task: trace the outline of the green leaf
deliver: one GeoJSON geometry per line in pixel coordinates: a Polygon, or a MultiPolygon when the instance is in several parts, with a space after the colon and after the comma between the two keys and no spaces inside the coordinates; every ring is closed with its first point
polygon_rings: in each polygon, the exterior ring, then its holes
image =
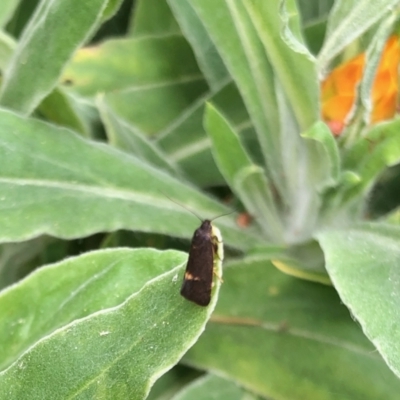
{"type": "Polygon", "coordinates": [[[310,51],[313,55],[317,55],[322,47],[325,35],[327,21],[325,16],[320,19],[305,24],[304,29],[304,34],[307,45],[310,51]]]}
{"type": "MultiPolygon", "coordinates": [[[[318,211],[321,206],[321,197],[317,187],[321,183],[320,146],[316,143],[302,139],[297,122],[280,82],[276,79],[274,83],[275,92],[277,97],[280,122],[280,138],[281,144],[280,151],[284,173],[280,179],[284,181],[285,193],[278,198],[282,204],[282,214],[284,219],[285,233],[285,243],[298,244],[309,240],[318,223],[318,211]]],[[[322,170],[329,170],[329,166],[327,165],[322,170]]],[[[324,164],[328,164],[328,160],[323,160],[324,164]]]]}
{"type": "Polygon", "coordinates": [[[316,175],[315,182],[319,190],[337,184],[340,177],[340,162],[341,162],[337,143],[328,127],[323,122],[318,121],[307,131],[301,137],[312,140],[307,141],[309,146],[309,157],[314,161],[316,175]]]}
{"type": "Polygon", "coordinates": [[[5,107],[11,108],[26,114],[30,114],[40,102],[55,86],[65,64],[72,54],[89,36],[97,25],[108,0],[94,0],[83,3],[79,0],[59,0],[50,2],[43,0],[38,6],[22,36],[4,75],[4,79],[0,94],[0,104],[5,107]],[[46,57],[43,56],[43,49],[46,49],[46,57]]]}
{"type": "Polygon", "coordinates": [[[229,74],[208,33],[192,6],[190,2],[178,0],[167,0],[184,33],[189,42],[190,42],[200,67],[211,89],[215,90],[219,88],[221,81],[224,81],[229,78],[229,74]]]}
{"type": "Polygon", "coordinates": [[[318,238],[326,256],[326,266],[332,280],[342,300],[349,308],[362,327],[366,335],[374,344],[393,371],[400,377],[400,351],[398,345],[400,338],[400,333],[396,328],[399,322],[398,311],[400,294],[399,265],[398,261],[400,256],[399,244],[400,238],[400,229],[396,226],[369,223],[371,224],[361,224],[350,229],[320,232],[318,238]]]}
{"type": "MultiPolygon", "coordinates": [[[[298,0],[298,6],[301,12],[302,19],[306,25],[320,19],[323,19],[330,11],[335,0],[318,0],[310,2],[309,0],[298,0]]],[[[348,1],[351,3],[351,0],[348,1]]]]}
{"type": "Polygon", "coordinates": [[[293,110],[302,131],[309,128],[319,116],[319,85],[314,58],[308,50],[300,33],[300,16],[295,1],[291,0],[284,1],[280,0],[273,0],[266,2],[254,0],[245,0],[244,3],[256,27],[269,59],[278,77],[293,110]]]}
{"type": "Polygon", "coordinates": [[[123,2],[123,0],[109,0],[107,3],[106,7],[104,9],[102,17],[102,22],[104,22],[111,18],[118,11],[121,6],[121,5],[123,2]]]}
{"type": "MultiPolygon", "coordinates": [[[[180,118],[160,132],[156,139],[159,146],[168,154],[169,158],[176,162],[191,180],[200,186],[211,186],[224,185],[225,181],[219,171],[211,154],[211,142],[206,133],[203,126],[203,120],[206,100],[218,106],[234,125],[249,150],[259,149],[256,137],[241,97],[234,83],[221,82],[221,86],[218,90],[209,92],[203,97],[197,100],[194,105],[183,112],[180,118]]],[[[262,163],[262,155],[253,151],[252,156],[257,157],[262,163]]]]}
{"type": "MultiPolygon", "coordinates": [[[[400,382],[387,366],[353,320],[332,287],[325,286],[295,279],[281,273],[271,266],[266,259],[260,256],[225,265],[224,284],[221,289],[218,305],[204,333],[196,344],[183,359],[187,364],[212,371],[235,381],[256,393],[268,398],[299,400],[310,399],[317,400],[358,399],[362,400],[397,399],[400,388],[400,382]]],[[[386,323],[393,323],[386,313],[381,312],[382,318],[386,318],[386,323]]],[[[345,259],[340,251],[337,257],[348,262],[351,255],[345,259]]]]}
{"type": "Polygon", "coordinates": [[[278,214],[270,188],[269,183],[262,169],[253,164],[250,158],[241,143],[238,136],[228,122],[217,110],[213,105],[207,104],[206,108],[204,125],[212,141],[212,149],[215,160],[222,174],[233,191],[235,191],[247,210],[254,216],[261,227],[271,240],[282,240],[283,232],[282,224],[278,214]]]}
{"type": "Polygon", "coordinates": [[[0,303],[6,312],[2,313],[0,321],[0,330],[2,339],[8,346],[1,355],[0,361],[1,369],[5,369],[30,347],[39,340],[63,326],[101,310],[119,305],[131,294],[139,291],[146,282],[184,262],[186,258],[185,254],[177,252],[160,252],[153,250],[112,249],[88,253],[82,256],[68,259],[56,264],[49,265],[36,271],[19,283],[3,291],[0,295],[0,303]],[[36,304],[41,313],[36,315],[32,313],[31,304],[36,304]],[[29,321],[29,329],[18,321],[29,321]],[[47,284],[52,281],[52,285],[47,284]]]}
{"type": "Polygon", "coordinates": [[[263,169],[255,165],[251,165],[241,169],[234,177],[232,189],[237,192],[241,201],[252,216],[255,217],[262,231],[265,233],[268,240],[274,243],[284,243],[284,229],[270,187],[271,186],[266,177],[263,169]]]}
{"type": "Polygon", "coordinates": [[[389,223],[400,226],[400,208],[398,207],[395,208],[395,209],[385,215],[385,218],[382,218],[381,221],[389,223]]]}
{"type": "MultiPolygon", "coordinates": [[[[145,232],[154,232],[190,238],[199,221],[186,210],[164,196],[167,195],[205,218],[209,218],[229,212],[228,208],[201,193],[188,184],[152,167],[136,158],[104,144],[88,141],[63,128],[59,128],[28,118],[22,118],[8,111],[0,111],[0,158],[2,162],[0,170],[0,218],[2,222],[0,232],[0,242],[18,241],[46,234],[64,238],[77,238],[98,232],[127,229],[145,232]]],[[[244,233],[235,223],[233,217],[226,217],[219,222],[226,243],[240,249],[262,242],[259,233],[247,229],[244,233]]]]}
{"type": "Polygon", "coordinates": [[[77,52],[63,73],[63,80],[69,81],[75,91],[86,97],[93,97],[99,92],[113,92],[124,89],[148,91],[148,86],[162,86],[192,79],[200,79],[202,76],[197,66],[191,49],[186,40],[180,35],[171,35],[173,36],[118,39],[110,39],[96,46],[83,48],[77,52]],[[178,59],[186,59],[185,63],[178,63],[178,59]]]}
{"type": "Polygon", "coordinates": [[[185,386],[190,382],[199,377],[203,372],[186,367],[182,365],[178,364],[173,368],[158,379],[152,387],[148,397],[145,399],[150,400],[169,400],[185,386]]]}
{"type": "Polygon", "coordinates": [[[398,4],[398,0],[376,0],[372,2],[369,0],[361,0],[349,2],[349,0],[340,0],[335,3],[329,18],[325,43],[318,57],[318,69],[322,74],[326,73],[329,63],[350,43],[369,29],[374,24],[380,20],[388,18],[398,4]]]}
{"type": "Polygon", "coordinates": [[[3,71],[6,67],[11,57],[16,45],[16,43],[13,38],[2,31],[0,31],[0,70],[3,71]]]}
{"type": "Polygon", "coordinates": [[[351,170],[360,177],[360,183],[354,187],[345,188],[345,195],[347,199],[352,199],[364,193],[371,187],[373,183],[386,167],[396,165],[400,160],[400,138],[398,134],[400,127],[400,119],[394,119],[389,121],[378,124],[374,126],[351,147],[344,152],[343,159],[344,168],[351,170]]]}
{"type": "Polygon", "coordinates": [[[199,378],[188,385],[172,398],[172,400],[210,400],[210,398],[216,399],[243,400],[256,400],[257,397],[247,392],[232,381],[213,375],[209,374],[199,378]]]}
{"type": "Polygon", "coordinates": [[[321,248],[315,239],[297,245],[293,245],[287,248],[275,255],[270,256],[271,261],[274,266],[283,272],[292,276],[303,279],[328,285],[331,285],[331,283],[325,267],[324,255],[321,248]]]}
{"type": "Polygon", "coordinates": [[[170,9],[166,0],[137,0],[135,3],[135,7],[132,13],[132,18],[130,30],[130,36],[136,36],[134,37],[155,35],[162,36],[177,34],[181,34],[180,29],[170,9]]]}
{"type": "Polygon", "coordinates": [[[284,257],[275,260],[271,260],[271,262],[276,268],[282,272],[291,276],[313,282],[322,283],[320,284],[330,285],[331,282],[326,272],[321,272],[321,265],[311,265],[311,267],[309,263],[302,263],[298,259],[294,258],[289,258],[284,257]]]}
{"type": "Polygon", "coordinates": [[[50,122],[52,122],[60,126],[64,126],[82,134],[84,136],[89,136],[88,129],[87,129],[83,120],[78,114],[74,108],[71,98],[60,88],[55,88],[49,95],[44,98],[38,107],[38,112],[50,122]]]}
{"type": "Polygon", "coordinates": [[[119,39],[107,41],[96,47],[81,49],[66,69],[62,79],[73,84],[72,89],[83,96],[93,97],[99,92],[104,92],[108,104],[118,115],[131,122],[139,129],[146,134],[153,134],[163,129],[177,118],[200,96],[204,94],[208,87],[198,67],[190,46],[181,35],[161,37],[148,37],[136,39],[119,39]]]}
{"type": "MultiPolygon", "coordinates": [[[[149,249],[127,250],[120,249],[93,253],[41,269],[18,285],[3,293],[0,300],[4,304],[19,305],[19,310],[25,309],[26,317],[14,325],[14,335],[7,337],[15,345],[18,340],[37,328],[37,324],[47,326],[40,335],[36,333],[33,345],[24,349],[23,353],[7,369],[0,372],[0,397],[11,399],[27,398],[31,399],[80,398],[125,398],[144,399],[155,380],[176,363],[201,334],[217,300],[220,283],[217,282],[209,307],[200,307],[183,299],[179,294],[180,277],[183,271],[182,261],[186,258],[184,254],[176,252],[162,253],[149,249]],[[36,298],[35,304],[42,312],[32,314],[32,301],[28,302],[30,296],[36,298]],[[12,296],[19,302],[10,302],[12,296]],[[55,287],[48,282],[57,282],[55,287]],[[26,329],[28,319],[30,329],[26,329]]],[[[2,328],[10,330],[10,324],[1,324],[2,328]]],[[[11,314],[12,306],[7,306],[9,320],[11,314]]]]}
{"type": "Polygon", "coordinates": [[[360,94],[360,99],[365,109],[364,118],[367,125],[370,124],[370,117],[373,107],[372,91],[380,61],[388,38],[393,31],[393,28],[396,21],[397,17],[393,12],[389,17],[382,22],[377,30],[374,34],[373,39],[366,53],[365,67],[363,71],[363,77],[359,88],[360,94]]]}
{"type": "Polygon", "coordinates": [[[0,246],[0,290],[14,283],[19,280],[33,269],[38,264],[32,264],[32,260],[43,253],[46,246],[51,240],[48,238],[41,237],[28,241],[17,243],[7,243],[0,246]]]}
{"type": "Polygon", "coordinates": [[[279,134],[279,120],[276,95],[274,89],[274,78],[273,71],[261,42],[250,18],[241,2],[227,0],[216,2],[212,0],[189,0],[198,15],[209,33],[227,68],[235,82],[242,96],[252,122],[255,128],[265,161],[268,166],[268,174],[272,177],[277,190],[281,193],[285,193],[284,183],[281,177],[283,176],[279,134]]]}
{"type": "Polygon", "coordinates": [[[19,3],[19,0],[2,0],[0,3],[0,28],[4,27],[11,18],[14,12],[17,8],[19,3]]]}
{"type": "Polygon", "coordinates": [[[105,99],[99,99],[97,103],[100,113],[102,121],[105,127],[109,143],[116,147],[135,155],[140,159],[161,169],[174,175],[178,175],[177,167],[171,162],[168,159],[167,155],[134,126],[117,115],[108,105],[105,99]]]}
{"type": "Polygon", "coordinates": [[[242,169],[253,165],[252,161],[243,147],[238,136],[224,116],[211,104],[207,102],[206,106],[204,120],[204,125],[207,132],[212,141],[212,150],[220,170],[227,181],[233,188],[233,181],[236,174],[242,169]]]}

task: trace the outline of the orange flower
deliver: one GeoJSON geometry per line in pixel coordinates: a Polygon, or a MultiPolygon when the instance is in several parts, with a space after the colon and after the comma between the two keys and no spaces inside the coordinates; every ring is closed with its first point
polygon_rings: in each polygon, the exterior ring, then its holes
{"type": "MultiPolygon", "coordinates": [[[[344,127],[347,117],[354,103],[356,92],[356,86],[361,79],[365,62],[365,53],[363,53],[334,69],[322,84],[321,90],[322,104],[322,117],[328,124],[335,135],[339,135],[344,127]]],[[[371,123],[392,118],[396,111],[398,88],[398,67],[400,59],[400,45],[398,36],[391,36],[386,43],[376,74],[372,90],[372,101],[373,107],[371,117],[371,123]]]]}

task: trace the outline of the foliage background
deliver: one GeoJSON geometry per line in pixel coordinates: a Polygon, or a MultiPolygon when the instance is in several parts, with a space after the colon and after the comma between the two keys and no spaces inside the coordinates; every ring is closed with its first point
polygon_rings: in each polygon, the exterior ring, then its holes
{"type": "Polygon", "coordinates": [[[400,146],[398,117],[370,126],[371,88],[384,43],[397,26],[399,3],[393,0],[324,1],[193,0],[89,1],[65,0],[3,0],[0,5],[0,241],[0,341],[0,398],[14,399],[63,399],[68,398],[131,399],[220,399],[397,399],[400,387],[399,320],[400,283],[398,269],[400,232],[397,218],[400,146]],[[218,220],[226,248],[223,285],[216,281],[211,305],[204,309],[182,299],[179,293],[190,238],[199,221],[169,197],[207,219],[233,210],[249,212],[254,218],[249,226],[238,225],[236,213],[218,220]],[[348,128],[337,140],[320,118],[320,83],[330,69],[363,50],[369,55],[348,128]]]}

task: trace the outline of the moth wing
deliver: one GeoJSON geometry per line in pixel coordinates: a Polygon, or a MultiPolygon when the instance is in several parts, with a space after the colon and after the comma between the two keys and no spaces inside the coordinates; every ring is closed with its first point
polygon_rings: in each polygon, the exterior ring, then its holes
{"type": "Polygon", "coordinates": [[[210,235],[206,238],[203,236],[196,238],[196,234],[192,241],[189,257],[181,290],[181,295],[187,299],[194,302],[199,305],[204,306],[208,305],[211,299],[211,291],[213,279],[214,246],[210,235]]]}

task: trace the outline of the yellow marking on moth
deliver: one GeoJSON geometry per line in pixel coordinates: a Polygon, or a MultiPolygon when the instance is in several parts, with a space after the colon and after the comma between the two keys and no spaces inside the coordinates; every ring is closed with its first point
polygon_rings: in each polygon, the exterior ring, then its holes
{"type": "MultiPolygon", "coordinates": [[[[222,278],[218,273],[216,270],[215,266],[213,269],[213,273],[220,282],[221,283],[223,283],[223,279],[222,278]]],[[[215,264],[215,261],[214,262],[215,264]]]]}
{"type": "Polygon", "coordinates": [[[217,271],[221,271],[222,274],[222,263],[224,256],[223,241],[221,233],[219,229],[213,225],[212,226],[211,234],[212,236],[212,241],[213,245],[216,245],[217,249],[214,259],[213,273],[222,284],[223,282],[222,275],[219,275],[217,271]]]}
{"type": "Polygon", "coordinates": [[[185,280],[189,280],[200,281],[200,278],[198,277],[194,277],[191,273],[187,272],[185,274],[185,280]]]}
{"type": "Polygon", "coordinates": [[[221,263],[222,263],[224,256],[223,242],[221,233],[219,229],[213,225],[212,226],[211,234],[212,236],[212,243],[217,245],[217,257],[221,263]]]}

